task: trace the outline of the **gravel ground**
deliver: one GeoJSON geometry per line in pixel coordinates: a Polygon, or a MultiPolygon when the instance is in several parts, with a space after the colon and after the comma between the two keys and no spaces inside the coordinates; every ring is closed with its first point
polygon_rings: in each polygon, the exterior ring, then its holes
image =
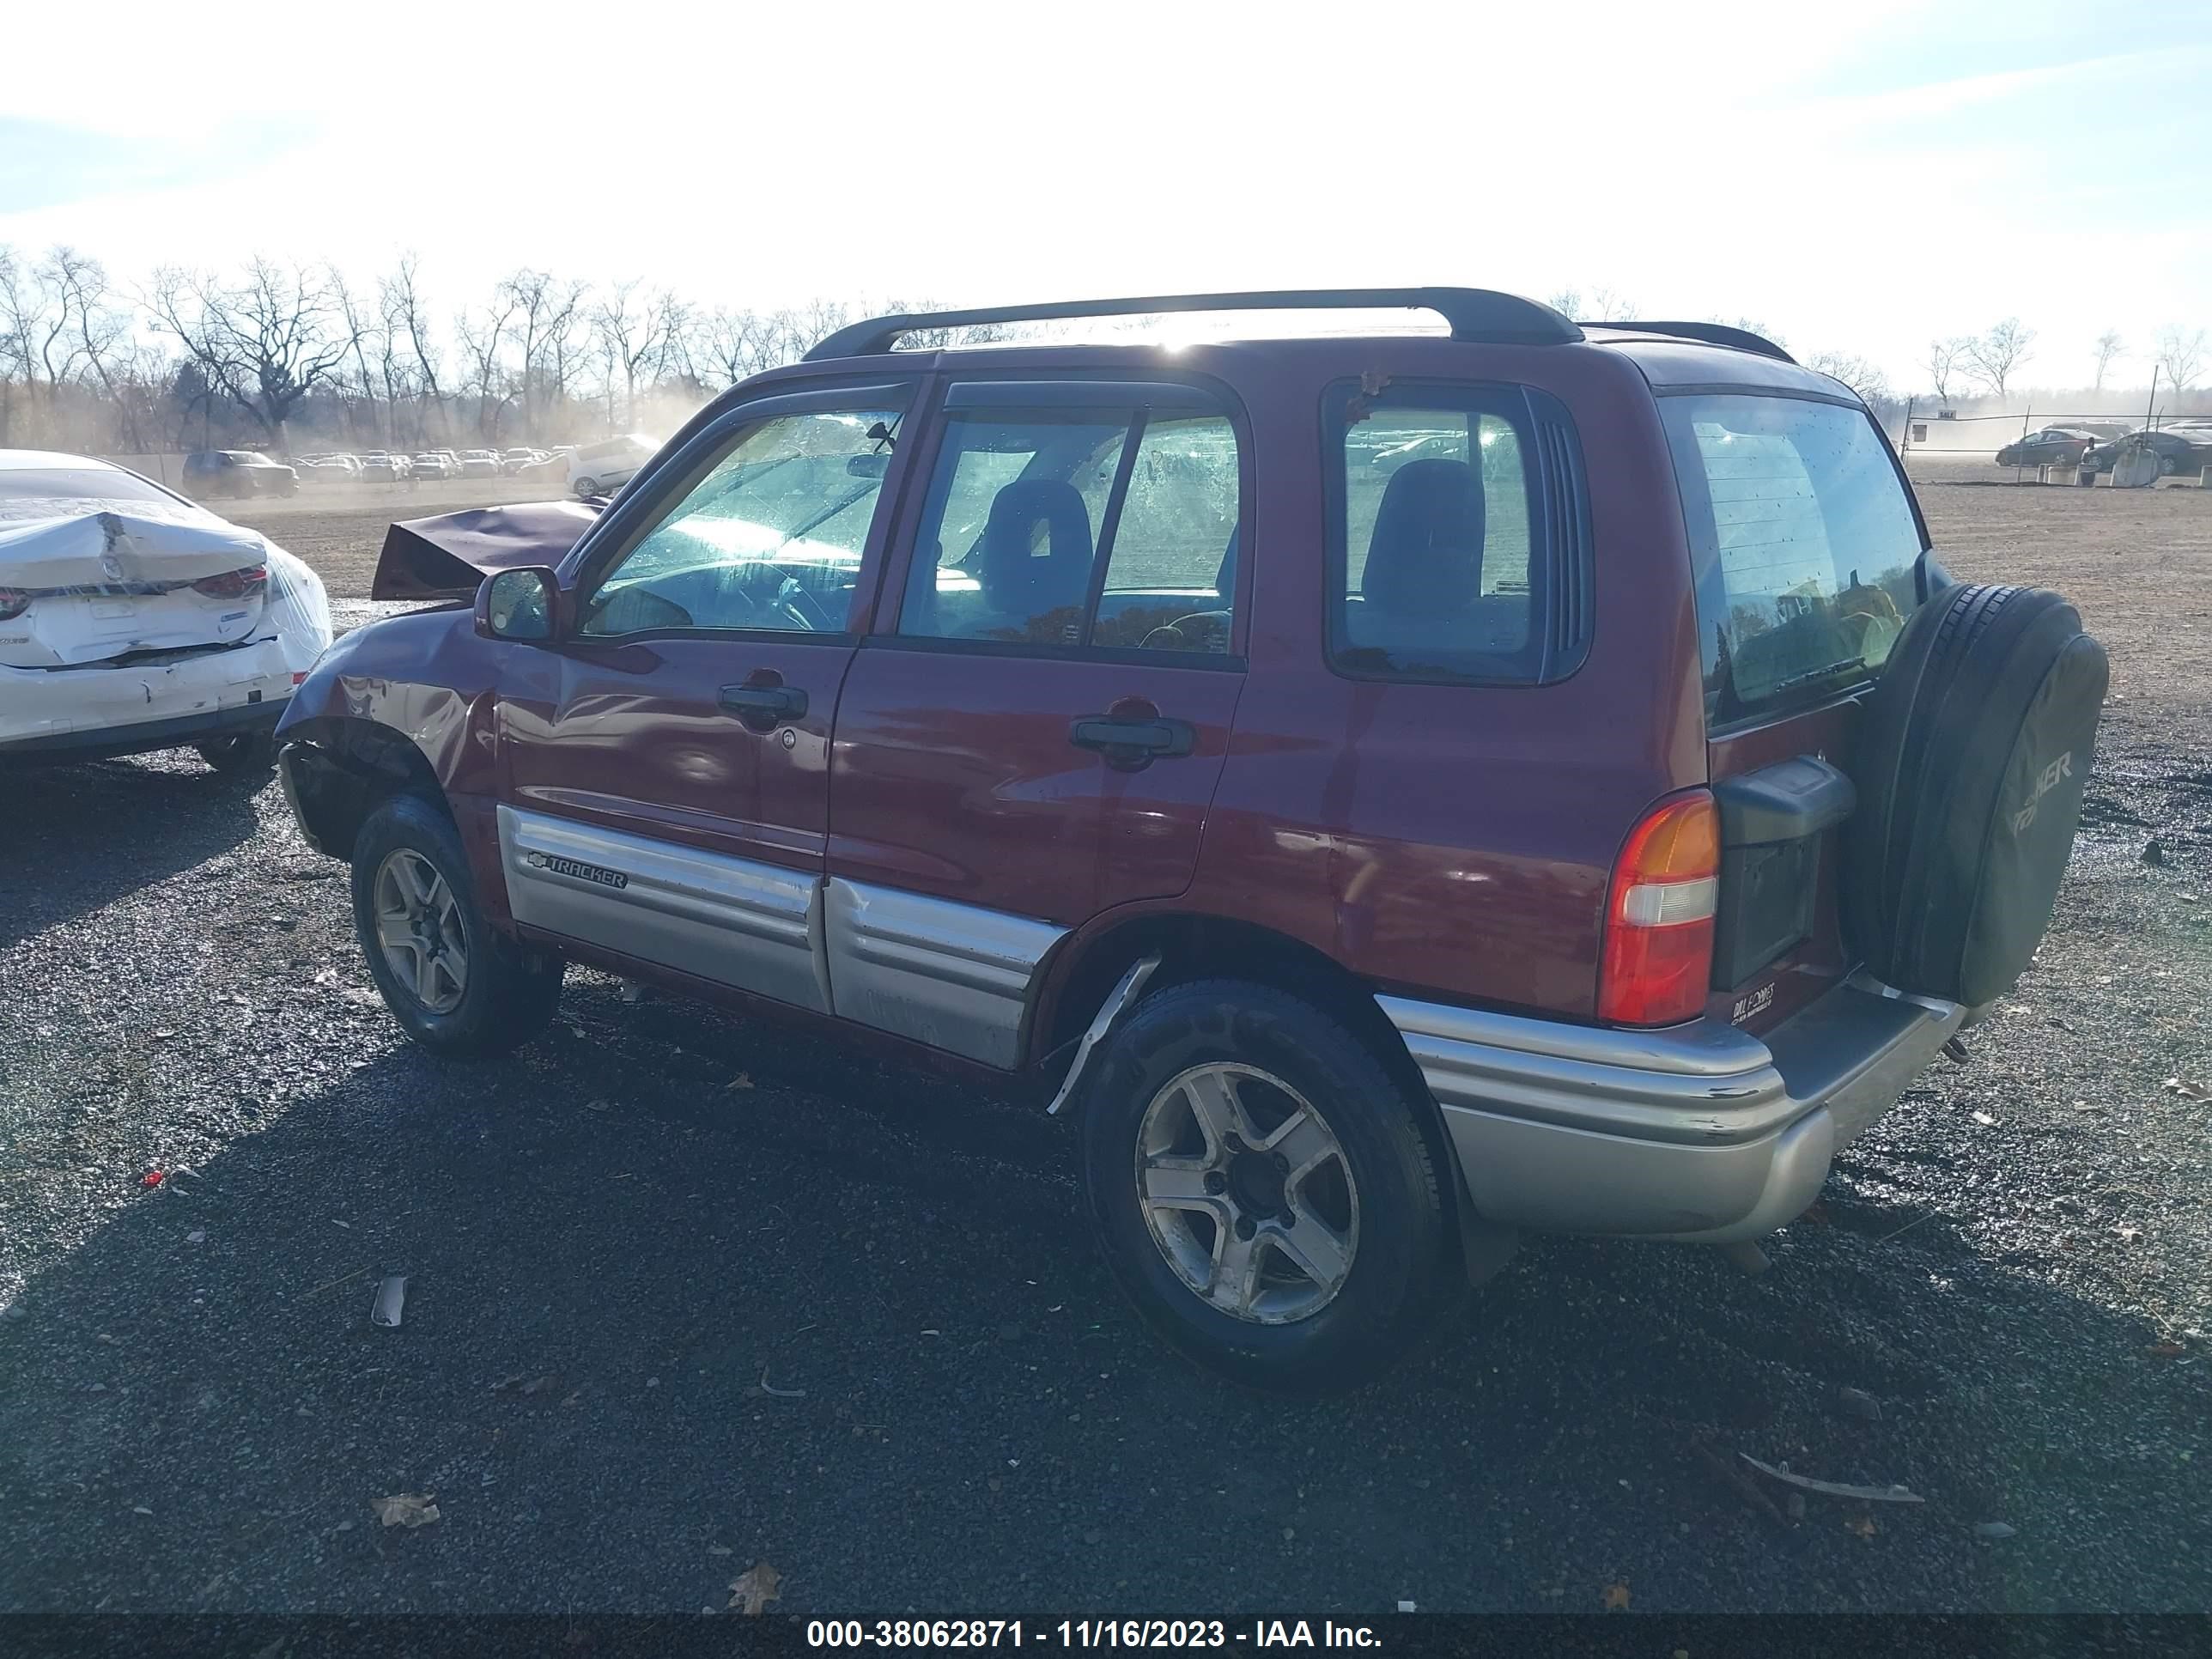
{"type": "MultiPolygon", "coordinates": [[[[15,782],[0,838],[0,1610],[677,1612],[726,1603],[733,1575],[762,1560],[784,1573],[781,1613],[1143,1613],[1594,1610],[1621,1583],[1638,1610],[2212,1609],[2206,1138],[2212,1103],[2166,1080],[2212,1081],[2204,989],[2212,960],[2211,492],[1977,489],[1987,465],[1928,464],[1922,499],[1955,570],[2045,581],[2073,594],[2114,650],[2116,688],[2081,839],[2042,958],[1957,1067],[1942,1061],[1844,1163],[1816,1212],[1780,1236],[1756,1279],[1695,1249],[1567,1241],[1532,1243],[1438,1351],[1355,1400],[1292,1405],[1232,1392],[1166,1358],[1118,1304],[1079,1223],[1071,1134],[1028,1104],[890,1069],[811,1035],[621,994],[610,979],[572,971],[561,1024],[510,1063],[436,1064],[399,1043],[359,965],[339,869],[306,851],[281,801],[173,756],[85,766],[15,782]],[[1711,1472],[1700,1443],[1837,1480],[1911,1486],[1922,1506],[1813,1498],[1787,1528],[1711,1472]],[[416,1531],[379,1527],[372,1499],[434,1492],[441,1518],[416,1531]],[[409,1275],[404,1324],[370,1328],[371,1291],[384,1273],[409,1275]]],[[[341,623],[352,623],[386,508],[299,501],[248,516],[331,574],[341,623]]]]}

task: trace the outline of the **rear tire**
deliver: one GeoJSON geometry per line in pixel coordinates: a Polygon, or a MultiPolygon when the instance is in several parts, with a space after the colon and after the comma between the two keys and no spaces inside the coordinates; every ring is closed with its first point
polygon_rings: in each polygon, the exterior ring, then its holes
{"type": "Polygon", "coordinates": [[[273,769],[276,750],[270,732],[256,732],[210,739],[193,745],[195,750],[213,770],[227,775],[241,775],[273,769]]]}
{"type": "Polygon", "coordinates": [[[476,1058],[503,1053],[535,1036],[550,1022],[557,1006],[565,964],[557,957],[543,956],[491,927],[478,906],[465,851],[452,821],[438,805],[416,794],[388,799],[364,821],[352,850],[352,896],[356,932],[369,971],[395,1020],[411,1040],[435,1054],[476,1058]]]}
{"type": "Polygon", "coordinates": [[[1249,1386],[1291,1394],[1339,1391],[1368,1381],[1393,1364],[1442,1316],[1450,1263],[1446,1199],[1419,1112],[1369,1049],[1320,1008],[1269,986],[1218,978],[1176,987],[1144,1000],[1115,1030],[1083,1094],[1084,1182],[1109,1268],[1148,1323],[1187,1358],[1249,1386]]]}

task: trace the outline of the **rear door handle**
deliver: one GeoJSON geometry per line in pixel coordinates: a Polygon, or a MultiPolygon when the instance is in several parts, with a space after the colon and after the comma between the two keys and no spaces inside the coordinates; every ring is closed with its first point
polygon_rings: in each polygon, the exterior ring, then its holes
{"type": "Polygon", "coordinates": [[[767,730],[787,720],[796,720],[805,715],[809,702],[804,689],[787,685],[764,686],[738,684],[720,688],[719,701],[721,708],[735,714],[750,728],[767,730]]]}
{"type": "Polygon", "coordinates": [[[1164,718],[1126,719],[1096,716],[1076,719],[1070,726],[1070,741],[1073,745],[1101,752],[1111,764],[1123,769],[1138,769],[1158,757],[1187,756],[1194,750],[1196,733],[1188,723],[1164,718]]]}

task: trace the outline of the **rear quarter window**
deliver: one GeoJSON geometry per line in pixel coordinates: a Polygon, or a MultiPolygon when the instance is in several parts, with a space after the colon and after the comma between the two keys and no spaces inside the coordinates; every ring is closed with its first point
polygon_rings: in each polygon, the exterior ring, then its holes
{"type": "Polygon", "coordinates": [[[1721,726],[1823,702],[1878,673],[1917,600],[1916,564],[1925,546],[1920,524],[1887,441],[1863,409],[1797,398],[1692,392],[1660,399],[1692,551],[1709,726],[1721,726]]]}
{"type": "Polygon", "coordinates": [[[1329,656],[1337,672],[1356,678],[1450,684],[1534,684],[1562,678],[1578,665],[1586,645],[1589,548],[1579,450],[1564,410],[1543,395],[1521,387],[1400,381],[1371,392],[1355,383],[1333,387],[1326,409],[1325,478],[1330,498],[1329,656]]]}

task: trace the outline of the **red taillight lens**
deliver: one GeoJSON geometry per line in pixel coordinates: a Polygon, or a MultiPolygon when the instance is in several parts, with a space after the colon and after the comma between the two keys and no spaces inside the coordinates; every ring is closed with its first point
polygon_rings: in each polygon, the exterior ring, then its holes
{"type": "Polygon", "coordinates": [[[24,614],[31,602],[31,594],[25,590],[0,586],[0,621],[11,620],[24,614]]]}
{"type": "Polygon", "coordinates": [[[260,591],[266,586],[267,572],[265,565],[256,565],[203,579],[191,584],[194,592],[218,599],[238,599],[260,591]]]}
{"type": "Polygon", "coordinates": [[[1610,890],[1601,966],[1597,1014],[1609,1023],[1648,1026],[1675,1024],[1695,1017],[1705,1001],[1711,969],[1720,850],[1717,808],[1711,795],[1702,789],[1668,799],[1644,817],[1630,834],[1616,864],[1610,890]]]}

